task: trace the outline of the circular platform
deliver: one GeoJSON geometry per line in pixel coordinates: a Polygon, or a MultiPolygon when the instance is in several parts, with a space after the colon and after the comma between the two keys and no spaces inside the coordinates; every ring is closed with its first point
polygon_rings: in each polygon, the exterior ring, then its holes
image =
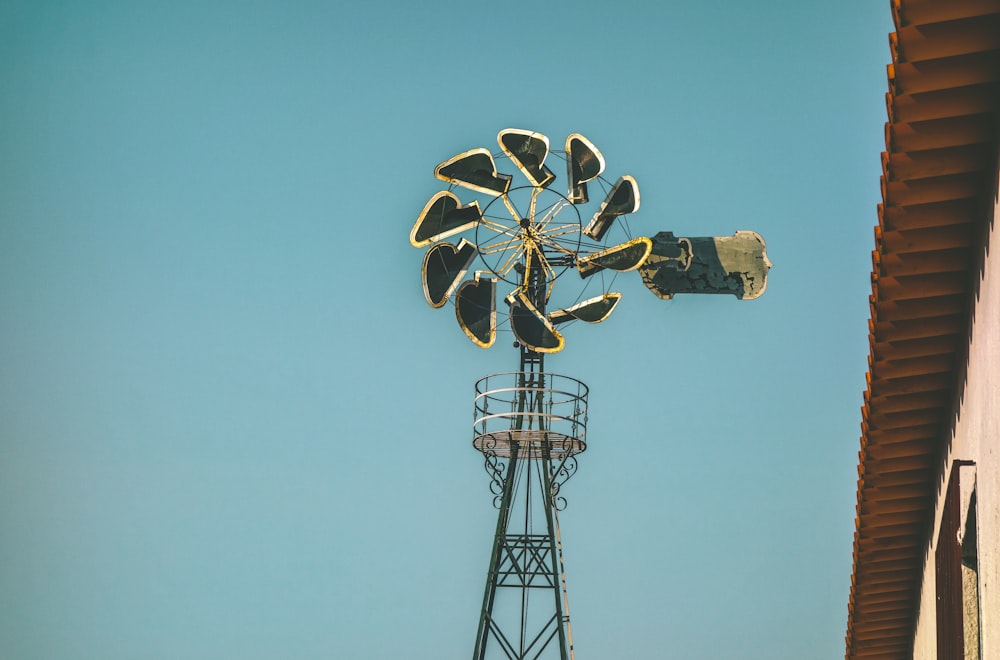
{"type": "Polygon", "coordinates": [[[508,372],[484,377],[476,383],[473,444],[477,450],[499,457],[510,457],[516,447],[518,458],[533,460],[545,458],[556,460],[584,452],[586,447],[587,401],[588,387],[579,380],[551,373],[508,372]]]}

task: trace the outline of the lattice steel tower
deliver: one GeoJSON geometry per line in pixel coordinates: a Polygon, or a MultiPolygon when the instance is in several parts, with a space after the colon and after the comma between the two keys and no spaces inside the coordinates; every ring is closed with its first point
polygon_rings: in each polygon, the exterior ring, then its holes
{"type": "Polygon", "coordinates": [[[486,376],[476,383],[473,446],[483,454],[498,516],[474,648],[473,660],[574,658],[558,513],[566,505],[559,489],[577,471],[577,456],[586,449],[588,389],[581,381],[544,370],[545,354],[561,351],[565,340],[555,326],[577,322],[598,323],[609,317],[622,295],[610,290],[617,273],[638,269],[646,286],[662,299],[685,292],[730,293],[740,298],[755,298],[763,293],[769,264],[761,237],[752,231],[721,238],[680,238],[663,231],[652,237],[632,237],[627,218],[640,208],[636,180],[625,174],[613,184],[603,178],[604,157],[583,135],[570,134],[562,151],[549,150],[549,138],[535,132],[507,128],[498,134],[499,153],[478,147],[448,159],[435,168],[435,177],[452,185],[429,199],[409,233],[414,247],[429,247],[423,259],[422,280],[425,299],[435,309],[453,301],[458,322],[466,336],[483,349],[494,345],[499,328],[509,332],[520,354],[519,371],[486,376]],[[548,187],[557,177],[544,163],[551,154],[565,161],[568,183],[565,195],[548,187]],[[588,183],[600,185],[605,196],[583,225],[581,211],[589,205],[588,183]],[[505,160],[527,179],[527,185],[511,187],[513,176],[497,170],[497,159],[505,160]],[[464,206],[453,190],[458,186],[484,196],[464,206]],[[501,283],[507,287],[505,312],[498,323],[496,293],[501,283]],[[461,233],[472,234],[455,245],[442,239],[461,233]],[[469,280],[465,277],[476,261],[480,265],[469,280]]]}

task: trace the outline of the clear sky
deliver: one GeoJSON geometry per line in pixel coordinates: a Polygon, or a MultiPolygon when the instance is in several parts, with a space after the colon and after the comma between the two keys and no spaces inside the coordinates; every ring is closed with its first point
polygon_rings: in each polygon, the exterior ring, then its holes
{"type": "Polygon", "coordinates": [[[577,659],[842,658],[850,578],[859,427],[867,349],[867,300],[883,135],[888,2],[420,2],[189,2],[8,0],[0,4],[0,656],[11,660],[297,658],[440,660],[471,655],[495,518],[481,457],[471,447],[473,383],[481,376],[518,367],[508,340],[485,352],[464,339],[450,308],[434,311],[423,301],[419,278],[422,253],[406,241],[418,211],[441,186],[432,168],[461,150],[496,146],[496,131],[510,126],[544,132],[558,145],[570,132],[582,132],[603,151],[611,178],[633,174],[643,195],[633,231],[710,237],[749,228],[764,235],[774,267],[762,299],[692,296],[661,302],[634,275],[619,277],[624,298],[608,322],[567,329],[567,348],[546,366],[591,385],[589,441],[561,518],[577,659]]]}

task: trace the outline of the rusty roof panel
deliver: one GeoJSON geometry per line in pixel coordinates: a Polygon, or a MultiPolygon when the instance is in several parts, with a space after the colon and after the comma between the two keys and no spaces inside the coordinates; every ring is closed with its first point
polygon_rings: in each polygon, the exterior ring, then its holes
{"type": "Polygon", "coordinates": [[[901,206],[909,206],[964,199],[975,198],[982,188],[980,182],[967,175],[940,177],[902,181],[885,181],[883,196],[890,203],[901,206]]]}
{"type": "Polygon", "coordinates": [[[896,396],[932,392],[939,392],[950,389],[953,380],[950,375],[931,374],[933,375],[915,376],[879,382],[877,393],[880,396],[896,396]]]}
{"type": "MultiPolygon", "coordinates": [[[[931,414],[926,417],[931,420],[929,424],[923,425],[916,424],[894,428],[882,428],[871,425],[870,420],[863,421],[863,446],[871,451],[880,450],[890,445],[899,444],[909,444],[927,439],[934,436],[940,427],[937,416],[930,410],[931,414]]],[[[919,410],[926,410],[925,406],[919,410]]]]}
{"type": "Polygon", "coordinates": [[[959,318],[954,315],[949,316],[928,318],[904,321],[880,321],[875,324],[874,333],[876,340],[896,341],[914,339],[936,337],[958,334],[964,330],[959,318]]]}
{"type": "Polygon", "coordinates": [[[890,45],[894,52],[894,58],[911,62],[917,62],[970,54],[1000,49],[1000,19],[995,14],[920,25],[910,25],[899,28],[896,32],[890,35],[890,45]]]}
{"type": "Polygon", "coordinates": [[[895,94],[916,94],[954,89],[968,86],[995,82],[1000,79],[997,68],[999,54],[995,51],[984,52],[916,63],[908,62],[900,62],[891,66],[892,89],[895,94]]]}
{"type": "Polygon", "coordinates": [[[899,275],[918,275],[951,272],[965,272],[972,253],[971,250],[953,249],[921,252],[893,253],[882,256],[879,261],[879,269],[883,272],[889,272],[899,275]]]}
{"type": "Polygon", "coordinates": [[[990,16],[997,14],[997,2],[993,0],[950,0],[946,2],[936,2],[928,0],[891,0],[891,6],[894,22],[897,32],[905,27],[917,25],[925,26],[968,18],[990,16]]]}
{"type": "Polygon", "coordinates": [[[971,289],[971,282],[969,277],[965,277],[964,274],[946,273],[938,275],[922,275],[902,276],[898,277],[873,273],[873,279],[880,292],[895,300],[913,300],[931,296],[951,295],[968,293],[971,289]]]}
{"type": "MultiPolygon", "coordinates": [[[[919,374],[951,372],[955,366],[954,357],[949,355],[942,356],[938,355],[918,358],[891,360],[882,360],[870,363],[870,371],[874,376],[887,379],[910,376],[919,374]]],[[[888,405],[888,401],[880,405],[888,405]]]]}
{"type": "Polygon", "coordinates": [[[995,155],[987,146],[978,142],[973,144],[932,150],[917,151],[897,154],[891,161],[886,152],[882,153],[885,175],[897,180],[908,180],[959,174],[978,173],[989,167],[995,155]]]}
{"type": "Polygon", "coordinates": [[[919,394],[907,394],[903,395],[887,394],[882,394],[875,396],[870,396],[869,406],[876,405],[882,413],[894,413],[898,412],[911,413],[917,411],[938,410],[940,395],[937,391],[929,391],[919,394]]]}
{"type": "Polygon", "coordinates": [[[901,254],[953,248],[967,248],[976,244],[977,232],[972,231],[971,222],[963,225],[954,225],[943,227],[933,227],[914,229],[903,231],[890,231],[881,233],[882,250],[884,254],[901,254]]]}
{"type": "MultiPolygon", "coordinates": [[[[888,124],[886,129],[888,153],[898,152],[900,153],[919,152],[965,146],[981,145],[995,133],[994,117],[989,114],[977,114],[945,119],[917,122],[888,124]]],[[[886,163],[891,168],[894,158],[890,157],[886,163]]]]}
{"type": "MultiPolygon", "coordinates": [[[[926,453],[933,440],[929,438],[923,444],[923,454],[910,451],[901,451],[899,447],[904,446],[908,447],[910,444],[894,445],[865,452],[863,455],[865,462],[869,464],[860,481],[869,483],[873,478],[876,484],[888,477],[892,477],[896,475],[910,475],[916,472],[920,473],[927,472],[930,468],[930,463],[925,461],[926,453]]],[[[862,505],[868,501],[863,499],[862,505]]]]}
{"type": "Polygon", "coordinates": [[[963,199],[917,206],[880,206],[879,212],[880,226],[885,230],[908,230],[921,228],[947,226],[971,223],[981,207],[981,199],[963,199]]]}
{"type": "MultiPolygon", "coordinates": [[[[874,503],[868,502],[860,508],[860,513],[866,516],[878,516],[896,513],[919,511],[922,516],[926,517],[926,500],[922,497],[915,497],[909,499],[899,500],[889,503],[874,503]]],[[[887,562],[892,563],[908,557],[915,557],[915,551],[907,549],[894,553],[891,558],[881,558],[868,562],[868,566],[887,562]]]]}
{"type": "Polygon", "coordinates": [[[890,123],[907,123],[941,119],[980,114],[997,111],[998,104],[996,83],[987,83],[938,91],[927,94],[886,94],[887,115],[890,123]]]}
{"type": "Polygon", "coordinates": [[[903,301],[887,300],[883,301],[869,300],[872,317],[875,321],[883,320],[890,321],[918,319],[960,313],[964,312],[964,306],[952,296],[944,296],[940,297],[903,301]]]}

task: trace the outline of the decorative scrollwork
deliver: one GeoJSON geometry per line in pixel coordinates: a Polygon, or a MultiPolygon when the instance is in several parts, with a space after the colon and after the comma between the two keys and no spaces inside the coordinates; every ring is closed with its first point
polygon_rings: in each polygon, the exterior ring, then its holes
{"type": "Polygon", "coordinates": [[[552,477],[553,481],[562,484],[569,480],[575,474],[578,469],[578,462],[574,455],[567,455],[560,464],[552,467],[552,477]]]}
{"type": "Polygon", "coordinates": [[[491,446],[483,448],[484,462],[484,468],[489,476],[490,480],[489,488],[494,497],[493,504],[496,509],[500,508],[505,482],[507,464],[501,459],[497,455],[493,448],[496,444],[494,440],[491,446]]]}
{"type": "Polygon", "coordinates": [[[491,493],[495,495],[501,495],[504,488],[506,464],[502,460],[497,457],[495,453],[490,452],[485,454],[486,458],[485,465],[487,472],[491,479],[489,487],[491,493]]]}
{"type": "Polygon", "coordinates": [[[557,465],[553,465],[551,469],[551,492],[550,494],[553,506],[558,511],[564,510],[568,504],[567,500],[559,494],[562,487],[577,471],[578,467],[578,463],[574,455],[568,455],[557,465]]]}

